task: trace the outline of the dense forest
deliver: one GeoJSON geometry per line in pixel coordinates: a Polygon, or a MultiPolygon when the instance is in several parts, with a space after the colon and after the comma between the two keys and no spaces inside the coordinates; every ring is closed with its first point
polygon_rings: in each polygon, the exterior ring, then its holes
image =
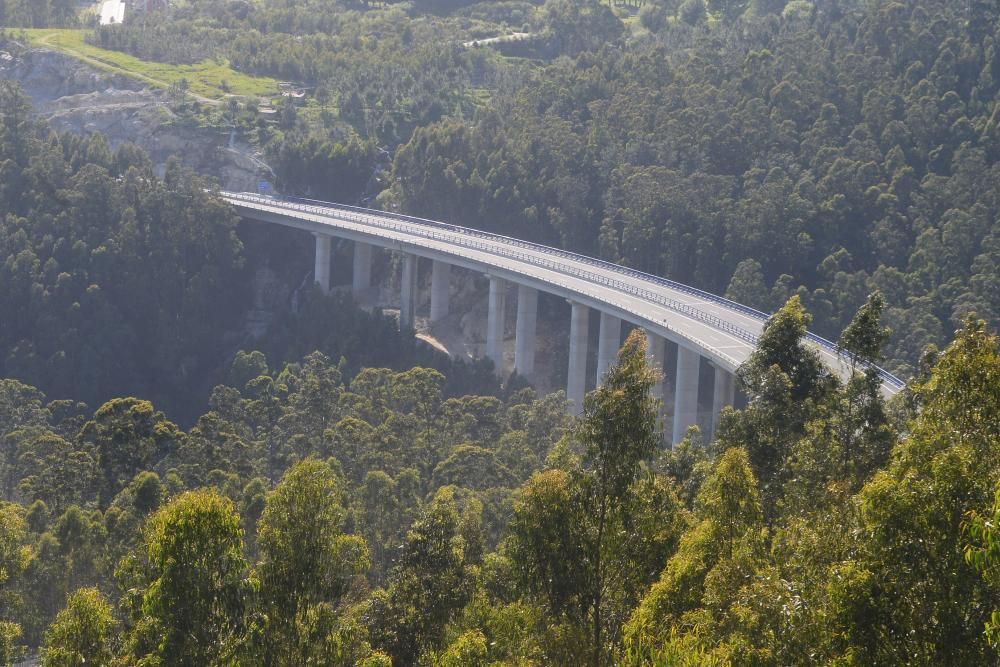
{"type": "Polygon", "coordinates": [[[377,195],[382,206],[525,237],[601,256],[723,294],[770,312],[796,293],[811,310],[817,331],[833,339],[874,288],[887,299],[886,320],[895,332],[887,348],[887,365],[902,376],[913,372],[926,344],[944,344],[969,312],[1000,325],[997,158],[1000,153],[1000,13],[991,2],[806,0],[660,0],[635,10],[587,1],[549,0],[540,6],[518,3],[363,5],[329,2],[265,2],[234,11],[224,2],[178,3],[165,19],[102,28],[91,37],[95,43],[159,60],[189,62],[210,56],[228,59],[237,69],[295,80],[314,88],[319,108],[283,113],[280,127],[254,128],[250,114],[243,123],[266,146],[285,191],[353,202],[377,195]],[[530,38],[498,49],[463,47],[463,43],[510,30],[526,30],[530,38]],[[387,148],[394,161],[377,183],[378,147],[387,148]]]}
{"type": "Polygon", "coordinates": [[[544,397],[517,378],[502,385],[488,364],[456,363],[420,345],[392,319],[304,285],[262,338],[244,331],[256,268],[267,265],[295,286],[311,262],[311,239],[242,224],[213,194],[214,182],[170,162],[161,177],[138,147],[52,131],[13,83],[0,80],[0,666],[35,656],[44,666],[425,665],[985,665],[1000,661],[1000,53],[1000,7],[987,0],[656,0],[639,6],[582,0],[511,1],[185,0],[114,26],[97,27],[65,0],[0,0],[0,26],[84,26],[89,43],[180,66],[212,58],[245,72],[289,79],[310,98],[302,106],[275,96],[276,118],[259,113],[264,100],[230,98],[215,106],[192,101],[178,88],[169,102],[200,123],[237,130],[262,151],[284,192],[403,210],[586,252],[707,289],[774,313],[736,381],[747,401],[724,411],[710,443],[693,427],[678,447],[664,449],[643,335],[633,331],[603,383],[571,418],[561,391],[544,397]],[[809,328],[835,339],[849,359],[882,363],[909,379],[905,390],[887,402],[874,371],[859,363],[844,380],[830,373],[804,339],[809,328]]]}
{"type": "Polygon", "coordinates": [[[285,312],[262,340],[251,340],[243,330],[245,314],[251,305],[253,269],[266,263],[259,247],[284,243],[302,267],[311,266],[311,239],[305,238],[295,255],[296,244],[246,233],[248,248],[237,234],[237,220],[231,210],[208,194],[211,183],[172,162],[162,180],[155,178],[147,155],[128,143],[112,152],[102,136],[55,135],[45,123],[33,118],[26,97],[10,82],[0,81],[0,201],[4,218],[0,232],[0,376],[17,377],[52,396],[97,404],[119,395],[139,395],[154,401],[188,424],[200,415],[213,385],[224,378],[233,354],[242,345],[252,343],[278,362],[295,361],[318,348],[335,359],[345,356],[351,360],[345,372],[355,374],[362,366],[381,365],[403,370],[417,364],[449,372],[448,395],[499,390],[486,365],[458,364],[417,344],[411,334],[398,331],[396,320],[359,310],[347,298],[321,299],[309,289],[302,294],[297,314],[285,312]]]}
{"type": "Polygon", "coordinates": [[[814,314],[817,331],[834,338],[871,290],[880,289],[889,305],[885,316],[895,335],[886,351],[893,370],[912,373],[925,345],[944,341],[971,311],[999,325],[1000,151],[1000,17],[995,4],[915,1],[900,3],[790,2],[781,15],[766,13],[710,26],[671,22],[632,47],[610,47],[557,61],[533,73],[516,95],[498,98],[470,124],[448,120],[420,130],[396,154],[391,187],[382,200],[431,216],[462,220],[578,249],[721,293],[764,310],[775,309],[796,293],[814,314]]]}
{"type": "MultiPolygon", "coordinates": [[[[0,508],[0,648],[9,662],[21,645],[40,646],[43,665],[117,664],[366,665],[608,664],[703,665],[870,664],[986,664],[993,661],[1000,597],[994,495],[1000,475],[1000,347],[981,322],[970,319],[948,348],[931,358],[897,402],[885,405],[874,372],[858,373],[844,385],[828,373],[802,339],[810,318],[794,296],[770,321],[756,351],[738,374],[750,402],[745,410],[726,409],[715,442],[703,444],[695,427],[675,450],[662,450],[642,333],[630,335],[604,384],[588,396],[583,416],[570,422],[561,392],[540,400],[527,388],[504,399],[472,396],[443,399],[441,374],[430,369],[365,369],[346,384],[338,366],[319,352],[274,371],[260,353],[237,354],[227,382],[213,390],[209,411],[184,432],[146,400],[120,397],[86,413],[16,380],[0,381],[0,425],[5,502],[0,508]]],[[[840,341],[857,356],[874,359],[886,337],[878,295],[869,298],[840,341]]]]}

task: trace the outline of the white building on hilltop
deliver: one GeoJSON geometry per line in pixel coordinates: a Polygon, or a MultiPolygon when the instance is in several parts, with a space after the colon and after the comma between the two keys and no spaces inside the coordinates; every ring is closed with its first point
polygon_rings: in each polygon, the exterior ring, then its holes
{"type": "Polygon", "coordinates": [[[123,23],[127,4],[125,0],[105,0],[101,6],[100,15],[100,25],[111,25],[123,23]]]}

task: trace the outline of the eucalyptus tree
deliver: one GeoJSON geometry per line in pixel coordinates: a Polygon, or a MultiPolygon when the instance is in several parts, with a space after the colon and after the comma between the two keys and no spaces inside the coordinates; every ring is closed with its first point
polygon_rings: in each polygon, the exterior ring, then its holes
{"type": "Polygon", "coordinates": [[[362,573],[368,568],[368,549],[362,537],[342,534],[342,526],[345,512],[341,504],[342,491],[336,475],[326,463],[307,458],[290,468],[273,491],[267,495],[265,507],[257,526],[257,548],[261,558],[257,571],[261,584],[260,598],[263,612],[267,618],[267,631],[261,635],[261,658],[264,664],[293,666],[326,662],[327,638],[333,630],[338,614],[343,612],[339,605],[350,589],[354,576],[362,573]]]}

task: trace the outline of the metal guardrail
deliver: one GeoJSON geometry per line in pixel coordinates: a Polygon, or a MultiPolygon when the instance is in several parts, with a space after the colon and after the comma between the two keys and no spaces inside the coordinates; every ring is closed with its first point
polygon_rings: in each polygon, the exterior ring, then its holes
{"type": "MultiPolygon", "coordinates": [[[[672,280],[589,256],[497,234],[437,221],[396,213],[295,197],[275,197],[246,193],[223,192],[225,197],[268,205],[276,205],[321,215],[335,213],[363,224],[373,224],[372,218],[377,218],[380,226],[437,240],[455,242],[454,238],[433,234],[432,230],[444,230],[472,240],[462,246],[486,251],[599,283],[665,306],[689,317],[725,331],[751,344],[755,344],[759,338],[756,334],[688,304],[681,303],[664,295],[595,273],[583,271],[574,267],[507,249],[512,246],[535,251],[549,256],[567,259],[678,291],[724,307],[757,320],[764,324],[770,316],[750,307],[672,280]],[[417,229],[385,224],[391,220],[417,225],[417,229]],[[501,245],[488,246],[472,239],[492,241],[501,245]]],[[[811,332],[806,333],[808,339],[837,356],[852,359],[850,355],[834,343],[811,332]]],[[[904,386],[904,382],[878,366],[874,366],[883,382],[898,390],[904,386]]],[[[858,363],[865,368],[870,365],[864,362],[858,363]]]]}
{"type": "MultiPolygon", "coordinates": [[[[388,224],[386,218],[403,218],[401,222],[442,229],[469,237],[468,241],[459,242],[462,247],[486,251],[494,255],[515,259],[536,266],[552,270],[558,273],[577,277],[637,296],[647,301],[660,304],[689,317],[730,333],[751,345],[756,344],[758,336],[721,318],[670,298],[664,295],[595,273],[589,272],[551,260],[507,249],[504,245],[527,247],[548,254],[553,254],[586,260],[593,259],[540,245],[438,222],[410,219],[406,216],[385,216],[363,209],[345,211],[346,207],[332,207],[253,195],[240,195],[226,194],[231,197],[267,205],[278,204],[306,212],[323,215],[335,211],[340,215],[361,224],[372,224],[368,217],[380,219],[380,227],[417,235],[423,238],[455,243],[455,237],[439,235],[428,229],[416,229],[388,224]],[[474,240],[478,238],[487,239],[501,245],[490,245],[474,240]]],[[[597,259],[587,264],[606,264],[614,270],[616,266],[597,259]]],[[[720,351],[715,352],[727,356],[720,351]]]]}

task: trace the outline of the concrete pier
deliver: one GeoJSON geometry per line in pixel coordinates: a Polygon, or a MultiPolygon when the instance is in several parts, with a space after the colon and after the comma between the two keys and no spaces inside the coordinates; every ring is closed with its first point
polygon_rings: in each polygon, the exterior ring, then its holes
{"type": "Polygon", "coordinates": [[[714,368],[714,381],[712,415],[712,424],[711,431],[708,435],[708,439],[714,439],[717,431],[719,416],[723,408],[734,405],[735,397],[735,375],[717,366],[714,368]]]}
{"type": "Polygon", "coordinates": [[[506,308],[506,292],[507,284],[503,279],[495,276],[489,276],[489,296],[487,330],[487,357],[494,362],[495,370],[498,375],[502,375],[504,371],[503,343],[506,308]]]}
{"type": "Polygon", "coordinates": [[[352,292],[356,298],[363,294],[371,287],[372,245],[357,241],[354,244],[354,249],[352,269],[352,292]]]}
{"type": "Polygon", "coordinates": [[[446,317],[449,313],[450,285],[450,272],[451,266],[447,263],[435,260],[432,265],[431,290],[430,321],[434,323],[446,317]]]}
{"type": "Polygon", "coordinates": [[[678,344],[674,410],[672,432],[672,444],[675,445],[683,439],[685,432],[689,426],[697,424],[698,394],[700,362],[700,354],[678,344]]]}
{"type": "Polygon", "coordinates": [[[589,307],[576,302],[571,302],[571,319],[569,349],[569,357],[567,379],[567,396],[571,414],[580,414],[583,410],[583,402],[586,390],[586,381],[589,323],[589,307]]]}
{"type": "Polygon", "coordinates": [[[602,384],[608,369],[617,362],[617,355],[620,347],[621,331],[621,319],[606,313],[601,313],[599,342],[598,346],[597,379],[598,384],[602,384]]]}
{"type": "Polygon", "coordinates": [[[315,249],[314,280],[324,294],[328,294],[330,290],[330,277],[331,247],[332,237],[324,234],[314,234],[316,240],[315,249]]]}
{"type": "Polygon", "coordinates": [[[538,293],[534,288],[518,285],[515,355],[515,367],[518,374],[530,380],[534,376],[536,340],[537,308],[538,293]]]}
{"type": "Polygon", "coordinates": [[[647,329],[643,329],[647,339],[647,348],[646,357],[648,365],[657,373],[658,378],[651,388],[651,396],[659,403],[658,412],[658,421],[661,434],[664,429],[665,407],[663,403],[664,386],[665,348],[665,339],[647,329]]]}
{"type": "Polygon", "coordinates": [[[410,254],[405,254],[403,260],[401,283],[400,318],[400,328],[413,328],[415,320],[417,282],[417,257],[410,254]]]}

